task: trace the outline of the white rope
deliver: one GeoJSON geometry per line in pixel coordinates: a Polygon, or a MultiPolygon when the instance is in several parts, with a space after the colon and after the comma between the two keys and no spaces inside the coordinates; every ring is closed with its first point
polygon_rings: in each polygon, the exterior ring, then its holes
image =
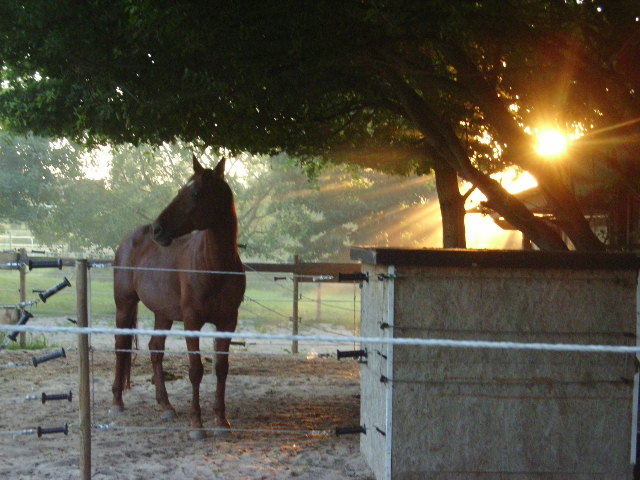
{"type": "Polygon", "coordinates": [[[245,272],[231,271],[202,270],[188,269],[174,269],[170,268],[148,267],[115,266],[111,266],[115,270],[135,270],[144,271],[167,272],[189,273],[210,274],[217,274],[236,275],[245,276],[245,272]]]}
{"type": "Polygon", "coordinates": [[[0,431],[0,435],[7,436],[29,435],[33,435],[37,434],[37,429],[23,429],[25,430],[11,431],[0,431]]]}
{"type": "MultiPolygon", "coordinates": [[[[232,433],[241,434],[248,433],[252,434],[259,433],[273,435],[279,434],[290,435],[321,436],[329,436],[334,434],[335,430],[288,429],[276,429],[226,428],[200,428],[199,430],[210,433],[232,433]]],[[[193,429],[186,427],[148,427],[122,426],[111,424],[92,424],[93,429],[101,431],[116,430],[134,432],[164,432],[191,432],[193,429]]],[[[37,434],[38,430],[33,428],[13,431],[0,431],[0,435],[12,436],[23,435],[33,435],[37,434]]],[[[80,427],[77,425],[68,424],[68,431],[78,431],[80,427]]]]}
{"type": "Polygon", "coordinates": [[[26,403],[32,401],[41,401],[42,396],[34,395],[25,395],[27,396],[20,397],[1,399],[0,400],[1,403],[26,403]]]}
{"type": "MultiPolygon", "coordinates": [[[[143,267],[119,266],[111,265],[111,268],[115,270],[134,270],[145,271],[168,272],[188,273],[205,274],[228,275],[239,275],[244,276],[248,273],[252,273],[256,270],[249,270],[248,272],[207,270],[185,269],[162,268],[158,267],[143,267]]],[[[308,278],[315,281],[332,280],[334,277],[330,275],[301,275],[295,274],[286,278],[308,278]]],[[[99,268],[109,268],[103,266],[99,268]]]]}
{"type": "Polygon", "coordinates": [[[33,362],[11,362],[13,363],[8,363],[4,365],[0,365],[0,368],[15,368],[29,366],[33,366],[33,362]]]}
{"type": "Polygon", "coordinates": [[[550,351],[631,354],[640,353],[640,345],[632,346],[572,344],[531,343],[495,341],[409,338],[368,337],[350,336],[339,337],[324,335],[265,334],[245,332],[211,332],[176,330],[130,329],[105,328],[57,327],[0,325],[0,331],[41,332],[75,334],[137,335],[194,338],[217,339],[274,340],[310,342],[350,342],[364,344],[384,344],[424,347],[466,348],[523,350],[539,350],[550,351]]]}
{"type": "MultiPolygon", "coordinates": [[[[277,429],[254,429],[248,428],[244,429],[238,428],[200,428],[196,430],[199,430],[212,433],[254,433],[277,434],[314,435],[326,436],[331,435],[335,432],[331,430],[277,429]]],[[[164,431],[187,432],[194,430],[187,427],[148,427],[122,426],[111,424],[94,424],[93,428],[102,431],[111,430],[134,431],[150,431],[159,432],[164,431]]],[[[69,426],[70,430],[73,427],[69,426]]]]}
{"type": "MultiPolygon", "coordinates": [[[[136,349],[112,349],[91,347],[91,351],[98,353],[121,353],[144,354],[161,353],[167,355],[177,355],[198,354],[204,356],[224,355],[231,356],[244,356],[267,357],[280,357],[288,359],[293,355],[302,359],[306,358],[307,354],[303,353],[295,354],[277,352],[279,353],[240,351],[232,351],[228,352],[208,350],[200,350],[190,352],[186,350],[158,350],[136,349]]],[[[31,363],[26,363],[26,365],[31,365],[31,363]]],[[[66,350],[68,352],[74,350],[66,350]]]]}

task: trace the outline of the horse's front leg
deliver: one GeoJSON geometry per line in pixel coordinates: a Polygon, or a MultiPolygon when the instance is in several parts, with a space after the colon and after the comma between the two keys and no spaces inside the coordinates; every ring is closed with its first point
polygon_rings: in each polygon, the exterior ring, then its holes
{"type": "Polygon", "coordinates": [[[171,420],[175,418],[176,414],[175,410],[169,401],[165,383],[163,367],[163,361],[166,336],[153,336],[149,343],[149,349],[151,352],[151,360],[153,371],[153,382],[155,386],[156,394],[156,398],[161,410],[161,418],[164,420],[171,420]]]}
{"type": "Polygon", "coordinates": [[[204,374],[204,370],[199,351],[199,337],[186,338],[187,347],[189,354],[189,378],[192,385],[192,401],[190,413],[191,430],[189,435],[191,439],[196,440],[202,439],[206,437],[206,433],[203,427],[201,415],[200,398],[200,385],[204,374]]]}
{"type": "Polygon", "coordinates": [[[215,340],[216,358],[215,369],[217,381],[214,406],[214,412],[217,427],[223,429],[230,429],[231,426],[226,417],[226,408],[225,401],[226,383],[229,367],[229,349],[231,340],[219,338],[215,340]]]}

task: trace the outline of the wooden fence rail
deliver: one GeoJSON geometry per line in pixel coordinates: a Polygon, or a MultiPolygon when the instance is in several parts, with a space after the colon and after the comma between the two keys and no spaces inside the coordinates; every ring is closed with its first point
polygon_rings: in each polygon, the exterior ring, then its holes
{"type": "MultiPolygon", "coordinates": [[[[288,273],[301,276],[298,281],[302,282],[320,281],[323,282],[338,282],[338,273],[347,274],[351,274],[360,273],[360,263],[302,262],[298,261],[293,263],[263,263],[249,262],[245,264],[247,273],[257,272],[288,273]],[[325,278],[311,279],[312,276],[325,278]]],[[[73,258],[36,256],[30,256],[25,253],[15,252],[6,253],[0,253],[0,265],[15,264],[28,264],[29,260],[40,261],[48,261],[53,262],[59,259],[62,261],[62,266],[73,267],[77,259],[73,258]]],[[[89,265],[111,265],[113,261],[112,259],[88,259],[89,265]]]]}

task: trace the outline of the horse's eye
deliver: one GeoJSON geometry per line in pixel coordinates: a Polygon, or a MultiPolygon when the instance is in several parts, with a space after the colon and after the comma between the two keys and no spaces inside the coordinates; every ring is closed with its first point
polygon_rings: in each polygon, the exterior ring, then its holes
{"type": "Polygon", "coordinates": [[[199,191],[195,190],[192,190],[191,195],[193,199],[197,199],[199,196],[199,191]]]}

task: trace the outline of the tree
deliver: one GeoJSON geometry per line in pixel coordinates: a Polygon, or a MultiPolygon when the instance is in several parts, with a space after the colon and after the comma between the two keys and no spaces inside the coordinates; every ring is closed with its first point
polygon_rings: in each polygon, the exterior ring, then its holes
{"type": "MultiPolygon", "coordinates": [[[[534,156],[532,139],[522,128],[547,106],[541,99],[558,98],[552,78],[576,95],[565,96],[553,120],[589,130],[617,124],[637,117],[638,76],[629,71],[629,55],[621,62],[611,55],[630,41],[638,6],[630,0],[572,1],[487,0],[480,2],[405,1],[337,2],[133,2],[129,1],[51,2],[33,1],[5,1],[0,8],[0,55],[4,85],[0,100],[4,128],[95,141],[164,142],[179,138],[212,146],[259,153],[288,151],[313,165],[314,159],[374,163],[389,171],[435,173],[445,227],[445,246],[464,246],[464,195],[459,191],[458,176],[470,182],[486,195],[488,205],[543,249],[567,249],[558,232],[488,176],[506,165],[516,165],[533,173],[553,210],[559,226],[578,249],[597,250],[605,248],[589,228],[576,197],[559,174],[534,156]],[[597,84],[598,77],[607,79],[607,91],[597,84]]],[[[637,126],[627,126],[633,135],[637,126]]]]}
{"type": "Polygon", "coordinates": [[[410,178],[383,175],[372,170],[341,167],[324,168],[311,183],[304,172],[285,156],[255,158],[244,161],[248,175],[242,182],[232,180],[236,196],[240,227],[240,241],[247,244],[247,256],[286,261],[296,254],[307,260],[343,261],[348,259],[347,247],[353,244],[363,244],[419,246],[431,235],[431,228],[415,220],[415,212],[431,201],[435,201],[433,183],[414,177],[410,178]]]}
{"type": "Polygon", "coordinates": [[[67,142],[55,142],[30,135],[20,138],[0,134],[0,219],[35,224],[46,219],[52,206],[59,202],[64,193],[67,180],[81,177],[80,165],[74,147],[67,142]]]}
{"type": "MultiPolygon", "coordinates": [[[[92,167],[104,162],[105,149],[86,150],[64,142],[52,142],[36,137],[5,137],[0,154],[0,190],[3,194],[3,220],[25,222],[38,241],[51,247],[110,254],[124,236],[139,225],[152,221],[169,201],[191,173],[191,154],[202,147],[180,142],[158,146],[126,144],[112,147],[106,153],[109,159],[109,171],[100,179],[86,178],[92,167]]],[[[356,242],[385,244],[389,242],[418,245],[428,233],[414,226],[394,237],[392,225],[400,223],[396,212],[409,212],[432,200],[432,184],[416,178],[390,177],[366,170],[342,167],[323,168],[313,181],[287,156],[272,157],[243,154],[229,159],[227,178],[235,193],[240,226],[240,241],[247,245],[246,258],[287,261],[297,253],[307,260],[344,260],[344,246],[356,242]],[[375,238],[381,226],[392,233],[390,238],[375,238]]],[[[216,165],[221,153],[206,150],[199,155],[205,165],[216,165]]]]}

